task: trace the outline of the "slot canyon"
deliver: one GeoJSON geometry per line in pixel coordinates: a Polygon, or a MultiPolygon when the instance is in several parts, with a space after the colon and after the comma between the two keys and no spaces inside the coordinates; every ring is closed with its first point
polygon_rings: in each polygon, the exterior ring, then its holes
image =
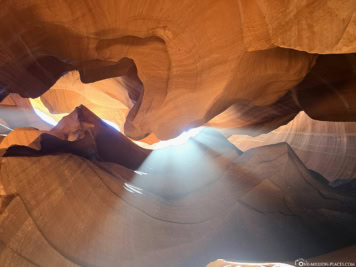
{"type": "Polygon", "coordinates": [[[356,0],[56,0],[0,0],[0,266],[80,266],[159,267],[356,266],[356,0]]]}

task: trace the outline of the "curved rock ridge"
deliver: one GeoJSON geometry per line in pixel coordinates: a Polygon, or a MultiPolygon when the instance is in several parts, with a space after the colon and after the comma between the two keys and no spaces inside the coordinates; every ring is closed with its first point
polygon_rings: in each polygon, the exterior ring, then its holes
{"type": "Polygon", "coordinates": [[[11,132],[0,144],[0,148],[6,156],[21,155],[41,155],[51,153],[73,153],[87,158],[118,163],[130,169],[137,169],[145,160],[151,151],[138,146],[122,134],[104,122],[84,106],[79,106],[72,113],[65,117],[54,127],[48,131],[41,131],[34,128],[18,128],[11,132]]]}
{"type": "Polygon", "coordinates": [[[217,132],[208,128],[181,146],[152,151],[135,171],[130,166],[131,162],[112,161],[130,153],[130,159],[139,159],[142,149],[136,150],[133,143],[128,147],[126,138],[116,131],[115,135],[122,138],[114,138],[108,134],[110,127],[103,124],[98,126],[99,119],[84,107],[80,107],[61,121],[54,129],[47,133],[36,133],[41,136],[31,143],[14,130],[4,141],[26,145],[4,148],[7,153],[0,158],[0,180],[4,195],[13,196],[5,205],[5,209],[0,215],[0,238],[0,262],[18,262],[22,264],[45,265],[53,259],[58,265],[103,266],[159,266],[204,266],[218,258],[229,259],[233,261],[282,262],[317,256],[355,243],[356,203],[353,193],[336,185],[330,186],[326,180],[307,169],[288,144],[284,143],[255,148],[242,153],[217,132]],[[100,158],[81,154],[73,149],[73,143],[83,140],[85,132],[93,135],[100,158]],[[102,134],[116,153],[111,158],[102,156],[100,147],[108,144],[96,138],[102,134]]]}
{"type": "MultiPolygon", "coordinates": [[[[355,16],[356,4],[354,0],[300,1],[256,0],[198,1],[186,0],[177,2],[171,1],[115,1],[81,0],[72,5],[63,0],[51,5],[44,0],[16,1],[5,0],[0,15],[0,20],[11,27],[0,27],[0,36],[4,37],[0,49],[0,87],[1,101],[10,93],[18,93],[24,97],[38,97],[52,87],[61,76],[69,71],[79,70],[81,82],[89,83],[109,78],[120,77],[134,105],[127,116],[124,127],[126,136],[138,140],[153,133],[161,140],[171,139],[187,129],[201,125],[240,101],[259,106],[271,105],[302,81],[314,65],[318,54],[338,54],[355,53],[355,16]]],[[[301,95],[301,107],[311,108],[302,101],[308,101],[301,95]]],[[[48,97],[43,97],[49,106],[48,97]]],[[[334,90],[345,90],[336,86],[334,90]]],[[[346,120],[340,114],[339,120],[346,120]]],[[[324,115],[326,119],[335,118],[324,115]]],[[[317,107],[317,100],[313,101],[317,107]]]]}
{"type": "Polygon", "coordinates": [[[327,121],[355,121],[356,113],[356,97],[354,93],[356,85],[356,54],[346,54],[344,55],[325,55],[319,56],[315,65],[305,78],[295,89],[297,101],[303,110],[313,119],[327,121]]]}
{"type": "Polygon", "coordinates": [[[229,141],[244,151],[248,150],[254,147],[263,146],[282,142],[286,142],[291,146],[298,156],[308,168],[318,172],[330,181],[337,179],[350,179],[356,177],[356,122],[329,122],[314,120],[309,117],[306,113],[300,112],[293,120],[286,125],[280,127],[266,134],[263,134],[256,137],[247,136],[242,130],[237,130],[231,131],[223,130],[224,134],[235,133],[229,137],[229,141]]]}
{"type": "MultiPolygon", "coordinates": [[[[123,82],[120,78],[106,79],[93,83],[85,84],[80,81],[79,72],[70,72],[63,76],[45,93],[39,99],[31,100],[31,103],[38,100],[38,104],[44,104],[45,109],[40,110],[51,115],[54,114],[61,114],[65,115],[71,113],[77,106],[81,105],[85,106],[102,119],[108,120],[118,125],[123,132],[126,117],[132,105],[132,103],[123,82]]],[[[42,106],[32,104],[35,108],[42,106]]]]}
{"type": "Polygon", "coordinates": [[[247,135],[253,137],[269,132],[281,126],[286,124],[295,118],[295,117],[300,111],[300,107],[296,99],[294,92],[290,92],[271,105],[265,106],[257,106],[252,104],[247,101],[238,101],[226,110],[209,121],[206,125],[217,129],[227,137],[234,135],[247,135]]]}

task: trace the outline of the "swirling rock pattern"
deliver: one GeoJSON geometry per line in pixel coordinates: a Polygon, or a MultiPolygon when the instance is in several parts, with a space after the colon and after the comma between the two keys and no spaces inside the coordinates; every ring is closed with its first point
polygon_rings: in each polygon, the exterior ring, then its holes
{"type": "Polygon", "coordinates": [[[34,0],[2,0],[0,12],[0,142],[0,266],[202,266],[219,258],[241,261],[289,262],[299,258],[350,254],[356,241],[355,162],[354,129],[356,118],[355,96],[356,74],[356,2],[352,0],[292,0],[228,0],[220,1],[94,0],[60,1],[34,0]],[[182,146],[150,151],[138,146],[128,138],[151,144],[178,136],[181,132],[203,125],[210,126],[182,146]],[[53,128],[36,116],[33,108],[39,108],[58,120],[69,113],[53,128]],[[100,118],[115,122],[124,134],[109,128],[100,118]],[[230,138],[244,153],[223,137],[230,138]],[[241,135],[250,135],[249,140],[242,139],[241,135]]]}
{"type": "Polygon", "coordinates": [[[314,120],[303,112],[301,112],[288,124],[270,132],[256,137],[246,136],[241,130],[239,135],[237,131],[228,140],[244,151],[256,147],[283,142],[287,142],[293,149],[299,157],[308,168],[318,172],[331,181],[338,179],[350,179],[356,177],[356,123],[352,122],[326,122],[314,120]]]}
{"type": "MultiPolygon", "coordinates": [[[[72,5],[63,0],[50,5],[44,0],[25,1],[3,1],[0,18],[6,26],[1,27],[0,36],[6,36],[0,47],[1,64],[0,79],[2,99],[9,93],[18,93],[24,97],[38,97],[55,84],[60,76],[71,70],[79,70],[81,80],[86,83],[121,76],[125,87],[134,104],[125,121],[125,134],[132,138],[141,139],[153,133],[162,141],[176,136],[184,129],[202,125],[235,103],[242,100],[254,105],[271,105],[302,81],[314,65],[318,54],[343,53],[354,53],[356,49],[355,40],[355,2],[351,0],[306,1],[266,1],[262,0],[244,1],[159,1],[111,1],[81,0],[72,5]]],[[[327,114],[323,119],[334,119],[327,114]]],[[[301,109],[306,105],[301,102],[301,109]]],[[[310,107],[306,106],[307,114],[310,107]]]]}
{"type": "MultiPolygon", "coordinates": [[[[284,143],[256,148],[243,153],[237,149],[220,134],[210,129],[205,130],[182,146],[153,151],[135,172],[127,162],[113,163],[122,154],[130,154],[130,159],[139,159],[141,149],[121,134],[102,123],[100,119],[82,106],[60,122],[58,126],[25,146],[15,145],[19,141],[14,138],[13,146],[4,146],[5,153],[1,159],[0,174],[4,194],[12,197],[4,204],[5,209],[0,215],[1,263],[26,265],[85,266],[201,266],[221,257],[246,261],[261,261],[278,262],[317,256],[355,243],[356,203],[353,195],[329,185],[327,180],[310,172],[299,159],[288,144],[284,143]],[[122,150],[113,150],[111,163],[102,156],[95,158],[81,152],[86,158],[79,156],[78,141],[84,140],[83,132],[90,132],[97,147],[104,145],[99,136],[114,146],[118,145],[122,150]],[[59,138],[54,135],[66,138],[68,144],[57,146],[59,138]]],[[[16,130],[11,135],[18,135],[16,130]]]]}

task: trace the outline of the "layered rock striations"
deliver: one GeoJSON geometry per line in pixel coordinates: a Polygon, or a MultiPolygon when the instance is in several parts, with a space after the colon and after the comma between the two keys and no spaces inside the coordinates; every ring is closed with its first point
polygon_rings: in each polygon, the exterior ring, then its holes
{"type": "Polygon", "coordinates": [[[4,205],[4,210],[0,215],[1,264],[10,263],[57,266],[113,266],[119,263],[123,266],[203,266],[218,258],[226,258],[239,261],[278,262],[318,256],[355,243],[356,203],[353,195],[328,184],[327,180],[310,172],[300,160],[289,145],[285,143],[255,148],[242,153],[217,132],[207,129],[181,146],[152,151],[134,172],[131,162],[119,162],[120,156],[130,154],[130,159],[139,159],[142,150],[117,131],[113,130],[83,106],[61,121],[57,127],[47,133],[38,133],[33,142],[22,143],[11,136],[21,132],[16,130],[2,141],[4,153],[0,164],[1,182],[4,194],[11,197],[4,205]],[[84,131],[93,136],[89,139],[98,149],[95,157],[73,151],[77,144],[85,139],[84,131]],[[103,140],[120,149],[112,150],[111,158],[103,156],[99,147],[104,145],[103,140]]]}
{"type": "Polygon", "coordinates": [[[306,113],[300,112],[291,122],[268,133],[253,137],[246,135],[243,129],[231,131],[223,130],[223,132],[229,136],[229,141],[244,151],[256,147],[283,142],[287,142],[291,146],[298,156],[308,168],[320,173],[330,181],[337,179],[350,179],[356,177],[356,122],[329,122],[314,120],[309,117],[306,113]]]}
{"type": "Polygon", "coordinates": [[[240,262],[293,262],[298,258],[333,261],[353,254],[356,237],[355,162],[356,2],[352,0],[298,1],[264,0],[226,0],[222,1],[90,0],[67,1],[23,0],[16,1],[2,0],[0,12],[0,194],[0,266],[195,266],[231,264],[217,258],[240,262]],[[144,149],[161,140],[168,140],[199,126],[203,126],[199,134],[182,144],[160,149],[144,149]],[[41,120],[36,114],[48,115],[51,125],[41,120]],[[109,126],[102,119],[119,126],[120,132],[109,126]]]}
{"type": "MultiPolygon", "coordinates": [[[[244,1],[206,1],[200,2],[188,0],[176,2],[172,1],[108,1],[82,0],[72,4],[62,1],[52,4],[39,0],[25,1],[3,1],[0,18],[4,23],[0,30],[3,41],[0,48],[0,80],[2,100],[8,93],[17,93],[24,97],[38,97],[51,88],[62,75],[70,71],[79,70],[81,82],[90,83],[104,79],[121,77],[123,87],[128,91],[120,93],[120,100],[128,94],[134,104],[125,120],[118,117],[125,129],[126,136],[139,140],[153,133],[162,141],[177,136],[184,129],[199,126],[231,107],[237,108],[243,100],[249,105],[266,106],[272,105],[301,82],[319,61],[318,54],[337,54],[335,67],[341,70],[345,57],[352,61],[352,55],[345,54],[355,53],[355,2],[351,0],[305,1],[266,1],[262,0],[244,1]]],[[[347,103],[337,98],[324,96],[321,105],[317,96],[320,88],[325,88],[325,76],[322,80],[313,78],[314,84],[306,83],[307,91],[297,92],[299,109],[303,109],[314,118],[326,120],[354,120],[351,112],[344,112],[352,102],[347,103]],[[324,100],[330,102],[330,110],[325,110],[324,100]]],[[[333,94],[354,98],[350,85],[342,85],[332,82],[333,94]]],[[[50,98],[63,99],[62,93],[57,90],[42,98],[56,112],[55,101],[50,98]]],[[[282,123],[292,119],[295,110],[276,119],[282,123]]],[[[316,65],[315,75],[321,72],[316,65]]]]}

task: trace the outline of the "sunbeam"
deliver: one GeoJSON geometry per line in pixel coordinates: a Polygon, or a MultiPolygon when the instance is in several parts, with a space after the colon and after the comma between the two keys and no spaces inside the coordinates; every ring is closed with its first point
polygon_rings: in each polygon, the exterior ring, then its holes
{"type": "Polygon", "coordinates": [[[138,170],[135,171],[135,176],[131,179],[130,183],[138,187],[167,199],[181,197],[198,190],[203,187],[219,179],[228,166],[236,160],[240,153],[238,149],[226,140],[223,136],[212,129],[207,127],[202,127],[185,132],[174,140],[165,141],[160,149],[153,150],[138,170]]]}
{"type": "Polygon", "coordinates": [[[54,119],[43,112],[37,109],[34,109],[35,112],[37,116],[38,116],[44,121],[48,123],[53,126],[57,125],[58,122],[54,119]]]}

